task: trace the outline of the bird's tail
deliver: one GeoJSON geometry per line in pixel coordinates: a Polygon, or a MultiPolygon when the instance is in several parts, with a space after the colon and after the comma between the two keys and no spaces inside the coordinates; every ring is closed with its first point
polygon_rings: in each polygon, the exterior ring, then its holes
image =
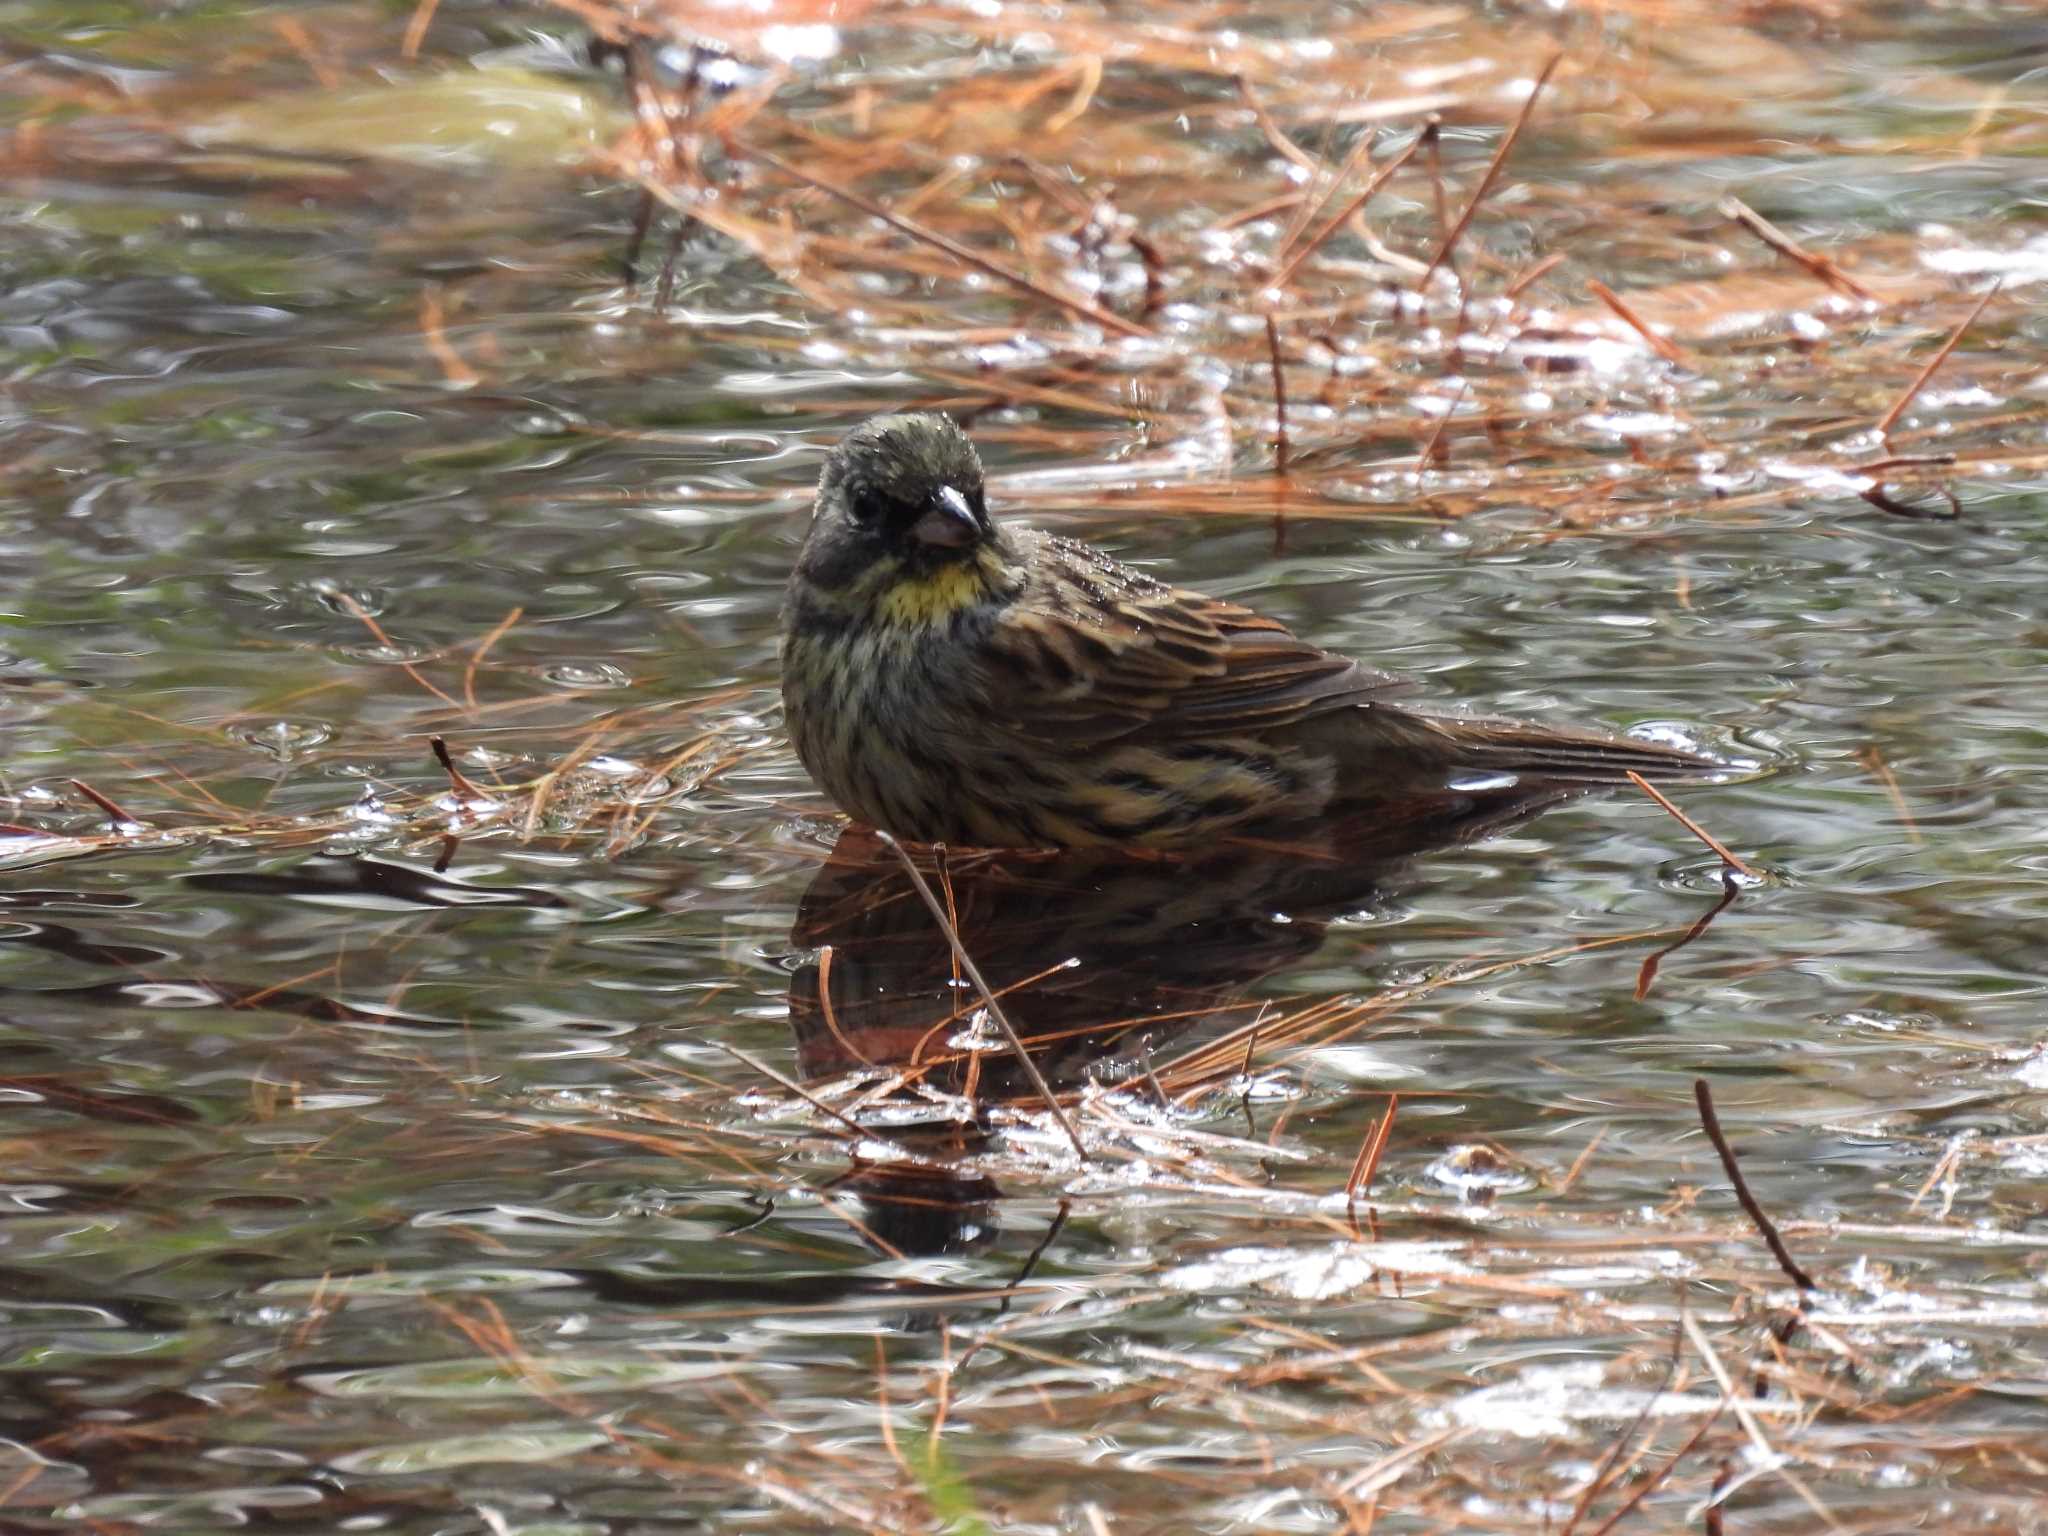
{"type": "Polygon", "coordinates": [[[1400,709],[1399,733],[1411,736],[1411,747],[1442,765],[1452,775],[1452,788],[1461,777],[1481,782],[1489,776],[1511,777],[1525,787],[1534,784],[1567,786],[1621,783],[1631,771],[1653,781],[1688,779],[1738,771],[1743,765],[1726,763],[1683,748],[1581,730],[1494,718],[1424,715],[1400,709]]]}

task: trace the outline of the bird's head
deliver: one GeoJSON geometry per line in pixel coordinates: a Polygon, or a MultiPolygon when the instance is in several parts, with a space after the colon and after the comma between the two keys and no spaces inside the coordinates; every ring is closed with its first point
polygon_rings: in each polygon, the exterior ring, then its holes
{"type": "Polygon", "coordinates": [[[873,417],[847,433],[833,449],[821,473],[810,529],[797,564],[798,575],[827,593],[915,607],[939,605],[944,594],[970,595],[975,575],[1000,558],[999,534],[986,509],[982,468],[973,443],[955,422],[936,414],[908,413],[873,417]],[[909,602],[928,588],[929,603],[909,602]]]}

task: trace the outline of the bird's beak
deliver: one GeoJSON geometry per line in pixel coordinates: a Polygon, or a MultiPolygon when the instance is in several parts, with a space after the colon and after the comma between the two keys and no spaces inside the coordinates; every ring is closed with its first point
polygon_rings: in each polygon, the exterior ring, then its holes
{"type": "Polygon", "coordinates": [[[980,539],[985,531],[983,524],[964,495],[954,487],[942,486],[932,497],[925,511],[911,527],[911,536],[920,543],[941,548],[954,549],[967,547],[980,539]]]}

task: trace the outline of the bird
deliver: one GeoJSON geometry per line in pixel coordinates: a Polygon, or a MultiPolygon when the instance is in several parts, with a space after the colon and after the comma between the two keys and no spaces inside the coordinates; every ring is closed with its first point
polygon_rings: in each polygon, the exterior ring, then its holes
{"type": "Polygon", "coordinates": [[[1627,780],[1696,779],[1739,767],[1677,747],[1525,721],[1434,712],[1395,700],[1412,684],[1296,636],[1284,623],[1238,603],[1169,584],[1088,543],[991,516],[980,458],[966,431],[942,413],[904,412],[872,417],[845,433],[828,454],[780,614],[784,720],[798,756],[820,787],[854,819],[905,841],[998,848],[1205,849],[1220,837],[1275,835],[1429,802],[1588,789],[1627,780]]]}

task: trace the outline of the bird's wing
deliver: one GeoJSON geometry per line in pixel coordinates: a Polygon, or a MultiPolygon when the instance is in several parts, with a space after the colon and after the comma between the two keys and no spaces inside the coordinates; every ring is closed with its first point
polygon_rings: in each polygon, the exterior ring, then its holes
{"type": "Polygon", "coordinates": [[[1018,731],[1071,743],[1095,743],[1136,736],[1187,739],[1257,732],[1387,696],[1407,683],[1302,641],[1278,621],[1232,602],[1164,585],[1081,543],[1042,537],[1029,586],[995,623],[986,650],[990,703],[1018,731]]]}

